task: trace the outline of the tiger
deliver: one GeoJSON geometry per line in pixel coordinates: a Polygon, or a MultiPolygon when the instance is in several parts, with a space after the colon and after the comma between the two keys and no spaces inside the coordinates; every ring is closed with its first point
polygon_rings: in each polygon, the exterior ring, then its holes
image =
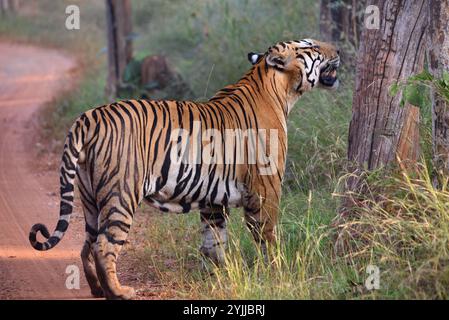
{"type": "Polygon", "coordinates": [[[224,262],[227,239],[227,222],[231,208],[242,207],[246,225],[252,234],[254,240],[264,253],[277,242],[276,231],[287,150],[287,121],[290,111],[301,96],[315,87],[334,89],[338,86],[337,69],[340,63],[339,50],[332,44],[311,39],[277,42],[262,53],[250,52],[247,57],[253,67],[235,84],[226,86],[205,102],[165,100],[124,100],[90,109],[79,116],[70,128],[64,144],[60,172],[60,216],[54,231],[51,235],[45,225],[39,223],[32,226],[29,235],[29,241],[34,249],[42,251],[55,247],[67,231],[73,208],[75,180],[78,188],[85,219],[85,241],[81,251],[81,258],[86,278],[93,296],[111,299],[133,299],[136,294],[132,287],[121,285],[117,277],[116,264],[118,255],[128,236],[136,210],[143,201],[163,212],[186,213],[196,209],[200,214],[202,242],[200,253],[218,264],[224,262]],[[201,156],[185,162],[187,146],[197,147],[201,156]],[[246,132],[259,132],[260,129],[274,132],[272,142],[266,134],[252,136],[246,132]],[[247,161],[258,149],[264,157],[263,161],[247,161]],[[199,141],[194,134],[195,128],[199,133],[214,132],[199,141]],[[242,155],[243,161],[221,161],[213,154],[232,160],[242,155]],[[237,132],[231,139],[224,135],[229,129],[237,132]],[[251,149],[249,140],[260,141],[260,145],[251,149]],[[38,231],[46,239],[43,243],[37,240],[38,231]]]}

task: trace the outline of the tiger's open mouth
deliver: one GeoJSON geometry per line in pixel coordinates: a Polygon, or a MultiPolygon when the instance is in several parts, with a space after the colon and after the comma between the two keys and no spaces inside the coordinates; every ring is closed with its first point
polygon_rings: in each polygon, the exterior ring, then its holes
{"type": "Polygon", "coordinates": [[[335,88],[338,86],[337,69],[339,66],[339,59],[338,57],[328,62],[320,71],[319,82],[323,87],[328,88],[335,88]]]}

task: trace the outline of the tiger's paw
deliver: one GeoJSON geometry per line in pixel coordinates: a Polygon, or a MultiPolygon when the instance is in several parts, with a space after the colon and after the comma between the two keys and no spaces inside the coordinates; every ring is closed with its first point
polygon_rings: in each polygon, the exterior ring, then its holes
{"type": "Polygon", "coordinates": [[[91,289],[91,294],[96,298],[101,298],[105,297],[104,291],[100,288],[94,288],[96,289],[91,289]]]}
{"type": "Polygon", "coordinates": [[[135,298],[136,297],[136,293],[134,289],[132,287],[124,286],[123,286],[116,290],[115,290],[114,294],[107,297],[107,299],[112,300],[131,300],[135,298]]]}
{"type": "Polygon", "coordinates": [[[220,266],[224,265],[225,261],[225,253],[223,249],[219,247],[208,248],[203,246],[199,249],[203,257],[210,261],[214,263],[215,265],[220,266]]]}

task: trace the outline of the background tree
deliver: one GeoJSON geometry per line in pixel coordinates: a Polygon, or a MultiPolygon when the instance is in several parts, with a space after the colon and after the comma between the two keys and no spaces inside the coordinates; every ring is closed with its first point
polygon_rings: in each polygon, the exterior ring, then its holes
{"type": "MultiPolygon", "coordinates": [[[[423,69],[426,25],[428,24],[426,1],[377,0],[372,3],[380,8],[380,29],[364,29],[358,54],[353,101],[353,112],[349,130],[348,145],[348,160],[358,169],[365,169],[372,170],[391,163],[397,158],[415,160],[419,152],[419,143],[417,131],[417,121],[418,109],[409,105],[400,107],[401,95],[391,96],[390,91],[390,86],[398,81],[403,81],[413,74],[418,73],[423,69]]],[[[359,179],[353,178],[348,180],[347,191],[356,190],[359,179]]]]}
{"type": "Polygon", "coordinates": [[[320,33],[322,40],[337,43],[341,51],[343,60],[352,64],[354,59],[350,59],[353,55],[354,49],[358,48],[360,39],[361,30],[364,5],[365,0],[321,0],[320,9],[320,33]]]}
{"type": "MultiPolygon", "coordinates": [[[[444,72],[449,73],[449,1],[445,0],[435,0],[429,2],[429,25],[428,40],[429,42],[427,56],[427,60],[430,73],[435,77],[442,79],[444,72]]],[[[445,176],[449,176],[449,104],[432,87],[432,107],[433,159],[434,169],[445,176]]]]}
{"type": "Polygon", "coordinates": [[[20,1],[18,0],[0,0],[0,14],[4,14],[15,13],[19,10],[20,6],[20,1]]]}
{"type": "Polygon", "coordinates": [[[131,0],[106,0],[107,39],[108,53],[108,78],[106,92],[109,100],[113,100],[117,97],[117,93],[121,86],[124,72],[126,67],[132,58],[132,49],[131,34],[132,30],[131,7],[131,0]]]}

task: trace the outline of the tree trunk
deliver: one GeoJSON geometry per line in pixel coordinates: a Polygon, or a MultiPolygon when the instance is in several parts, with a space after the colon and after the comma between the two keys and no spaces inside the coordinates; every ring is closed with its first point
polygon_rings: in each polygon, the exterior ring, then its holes
{"type": "Polygon", "coordinates": [[[2,14],[6,14],[13,13],[13,14],[18,12],[20,7],[20,1],[18,0],[0,0],[0,13],[2,14]]]}
{"type": "Polygon", "coordinates": [[[9,0],[0,0],[0,11],[2,14],[6,14],[9,10],[9,0]]]}
{"type": "Polygon", "coordinates": [[[19,12],[20,6],[20,0],[11,0],[10,3],[12,11],[16,13],[19,12]]]}
{"type": "Polygon", "coordinates": [[[340,255],[349,251],[359,231],[355,228],[346,228],[348,219],[355,218],[361,212],[354,208],[371,205],[365,202],[365,195],[376,191],[371,190],[367,177],[372,170],[396,164],[396,159],[400,159],[399,167],[404,170],[416,170],[416,160],[419,156],[419,109],[406,103],[405,107],[400,107],[401,95],[392,96],[389,94],[391,84],[404,80],[423,69],[428,16],[427,0],[376,0],[370,4],[378,6],[380,14],[380,26],[379,30],[364,28],[358,53],[353,104],[353,113],[349,130],[348,153],[349,169],[352,173],[345,181],[343,196],[338,215],[332,225],[336,228],[335,253],[340,255]]]}
{"type": "Polygon", "coordinates": [[[0,9],[2,10],[0,10],[2,14],[8,14],[11,10],[10,5],[10,1],[8,0],[0,0],[0,9]]]}
{"type": "MultiPolygon", "coordinates": [[[[429,44],[428,46],[427,57],[430,73],[437,78],[441,78],[443,71],[449,72],[449,1],[445,0],[435,0],[429,2],[429,27],[428,38],[429,44]]],[[[439,172],[441,176],[449,176],[449,104],[432,89],[432,117],[433,149],[433,163],[435,171],[439,172]]],[[[435,178],[433,183],[437,186],[439,183],[435,178]]]]}
{"type": "Polygon", "coordinates": [[[335,27],[335,23],[333,19],[332,10],[332,4],[336,0],[321,0],[320,9],[320,34],[323,41],[332,42],[339,38],[336,36],[335,27]]]}
{"type": "Polygon", "coordinates": [[[401,131],[404,123],[404,116],[406,109],[400,106],[401,96],[392,97],[389,93],[391,84],[404,80],[413,74],[418,73],[423,69],[425,43],[424,38],[427,23],[426,14],[425,0],[394,1],[379,0],[375,1],[381,12],[381,24],[379,30],[364,29],[361,46],[358,54],[357,63],[355,90],[353,100],[353,116],[350,124],[348,154],[349,160],[360,164],[371,170],[387,164],[395,159],[401,131]]]}
{"type": "Polygon", "coordinates": [[[419,137],[419,127],[420,115],[419,108],[415,106],[411,105],[407,103],[405,106],[403,123],[399,138],[398,145],[396,153],[398,158],[401,169],[409,172],[418,170],[417,165],[420,155],[419,137]]]}
{"type": "Polygon", "coordinates": [[[130,61],[132,57],[132,45],[130,37],[132,31],[131,10],[131,4],[130,0],[106,0],[106,9],[108,45],[108,81],[106,91],[109,100],[115,100],[117,93],[121,86],[124,71],[127,65],[130,61]]]}

